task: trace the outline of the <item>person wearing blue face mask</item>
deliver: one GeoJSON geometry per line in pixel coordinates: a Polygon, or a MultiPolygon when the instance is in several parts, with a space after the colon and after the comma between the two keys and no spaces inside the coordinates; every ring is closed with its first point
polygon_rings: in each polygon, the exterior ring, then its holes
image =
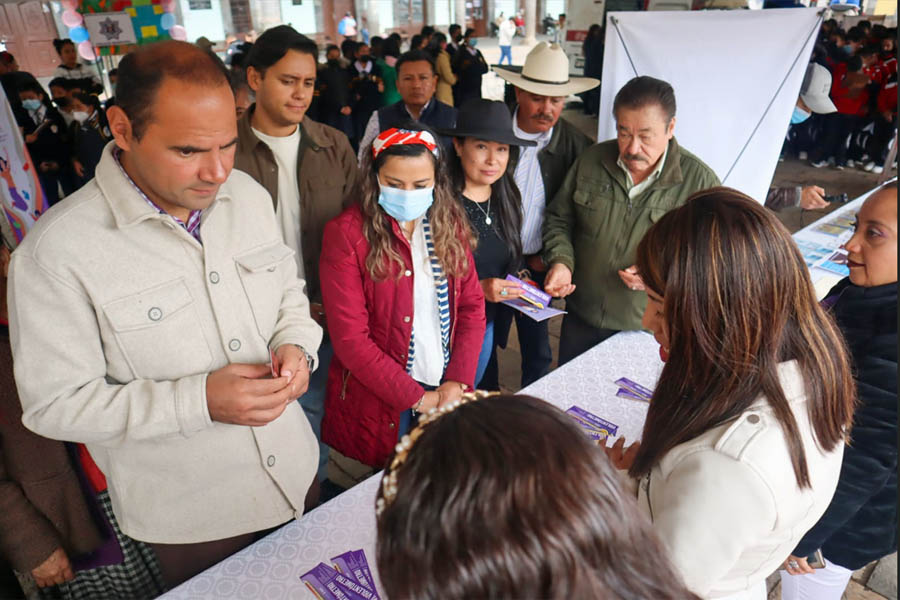
{"type": "Polygon", "coordinates": [[[51,206],[60,200],[59,189],[61,177],[68,176],[72,154],[65,121],[59,112],[49,102],[47,93],[37,81],[28,81],[19,88],[19,95],[24,114],[20,116],[18,124],[33,162],[37,169],[40,182],[46,198],[51,206]]]}
{"type": "MultiPolygon", "coordinates": [[[[805,124],[812,114],[830,114],[837,110],[829,95],[833,79],[827,68],[819,64],[810,63],[801,86],[801,90],[791,116],[789,128],[785,144],[792,146],[798,125],[805,124]]],[[[765,205],[773,211],[782,211],[792,209],[809,210],[820,209],[828,206],[823,188],[815,185],[806,186],[778,187],[770,188],[767,194],[765,205]]]]}
{"type": "Polygon", "coordinates": [[[363,160],[359,200],[325,227],[319,268],[324,310],[335,354],[329,369],[322,440],[336,451],[375,468],[382,468],[399,439],[416,423],[417,415],[461,399],[463,391],[473,386],[485,329],[484,297],[472,254],[475,242],[465,211],[453,191],[437,136],[421,124],[408,123],[402,128],[390,128],[376,137],[363,160]]]}
{"type": "Polygon", "coordinates": [[[461,106],[471,99],[481,99],[482,78],[484,74],[488,72],[488,65],[481,52],[476,48],[477,40],[474,36],[475,30],[469,27],[465,33],[460,51],[455,54],[452,67],[457,76],[457,82],[453,89],[455,106],[461,106]]]}

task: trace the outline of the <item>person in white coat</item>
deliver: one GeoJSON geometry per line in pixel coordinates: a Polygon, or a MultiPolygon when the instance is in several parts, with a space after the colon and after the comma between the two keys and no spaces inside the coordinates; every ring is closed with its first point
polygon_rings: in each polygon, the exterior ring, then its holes
{"type": "Polygon", "coordinates": [[[498,35],[498,39],[501,55],[497,65],[502,65],[505,57],[509,65],[512,65],[511,45],[517,30],[515,23],[515,19],[511,17],[500,24],[498,35]]]}
{"type": "Polygon", "coordinates": [[[765,600],[765,578],[776,570],[828,507],[838,481],[845,442],[852,420],[856,395],[847,352],[838,328],[816,301],[806,265],[786,229],[763,206],[734,189],[714,188],[694,194],[683,206],[663,215],[640,242],[636,262],[649,298],[642,325],[653,333],[665,364],[652,398],[641,441],[623,453],[623,439],[609,450],[612,461],[638,482],[638,502],[668,549],[669,557],[691,590],[706,599],[765,600]]]}

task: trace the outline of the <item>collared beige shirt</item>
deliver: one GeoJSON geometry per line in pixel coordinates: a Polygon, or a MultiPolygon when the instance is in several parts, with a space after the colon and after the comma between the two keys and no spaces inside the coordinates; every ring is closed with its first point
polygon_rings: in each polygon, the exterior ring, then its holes
{"type": "Polygon", "coordinates": [[[297,343],[315,357],[323,332],[311,318],[291,251],[283,242],[268,193],[247,175],[234,169],[201,219],[202,245],[166,214],[160,214],[145,202],[113,161],[111,143],[105,149],[94,180],[45,213],[13,255],[10,268],[9,311],[16,380],[26,427],[48,438],[85,443],[107,480],[114,513],[124,533],[139,540],[160,543],[192,543],[220,539],[277,526],[302,513],[306,493],[317,469],[317,443],[299,403],[291,402],[280,417],[263,427],[236,426],[212,421],[207,406],[206,375],[231,363],[268,363],[268,348],[297,343]]]}
{"type": "Polygon", "coordinates": [[[666,149],[658,161],[656,168],[640,183],[635,185],[631,174],[624,162],[621,159],[621,155],[617,160],[617,164],[624,172],[626,176],[626,181],[628,188],[629,199],[633,199],[639,195],[648,188],[659,178],[666,160],[668,151],[668,144],[666,149]]]}

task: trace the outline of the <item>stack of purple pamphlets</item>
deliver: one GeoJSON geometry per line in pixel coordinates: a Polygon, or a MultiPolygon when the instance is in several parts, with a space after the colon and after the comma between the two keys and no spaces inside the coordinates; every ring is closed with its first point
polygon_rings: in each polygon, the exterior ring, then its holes
{"type": "Polygon", "coordinates": [[[624,377],[614,381],[621,388],[617,391],[616,396],[641,401],[650,402],[654,391],[624,377]]]}
{"type": "Polygon", "coordinates": [[[599,444],[605,445],[606,437],[617,435],[618,426],[587,411],[577,406],[573,406],[566,411],[585,431],[590,438],[599,444]]]}
{"type": "Polygon", "coordinates": [[[333,567],[322,563],[303,575],[301,579],[318,600],[380,600],[369,565],[363,550],[356,550],[347,552],[332,558],[333,567]]]}

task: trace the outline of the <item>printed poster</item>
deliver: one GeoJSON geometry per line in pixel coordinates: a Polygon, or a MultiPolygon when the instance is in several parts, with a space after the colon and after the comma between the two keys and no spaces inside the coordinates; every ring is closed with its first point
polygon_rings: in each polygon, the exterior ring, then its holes
{"type": "Polygon", "coordinates": [[[6,242],[17,247],[39,216],[47,210],[46,200],[40,185],[36,170],[25,145],[5,94],[0,94],[0,180],[0,200],[5,218],[12,230],[13,238],[6,242]]]}

